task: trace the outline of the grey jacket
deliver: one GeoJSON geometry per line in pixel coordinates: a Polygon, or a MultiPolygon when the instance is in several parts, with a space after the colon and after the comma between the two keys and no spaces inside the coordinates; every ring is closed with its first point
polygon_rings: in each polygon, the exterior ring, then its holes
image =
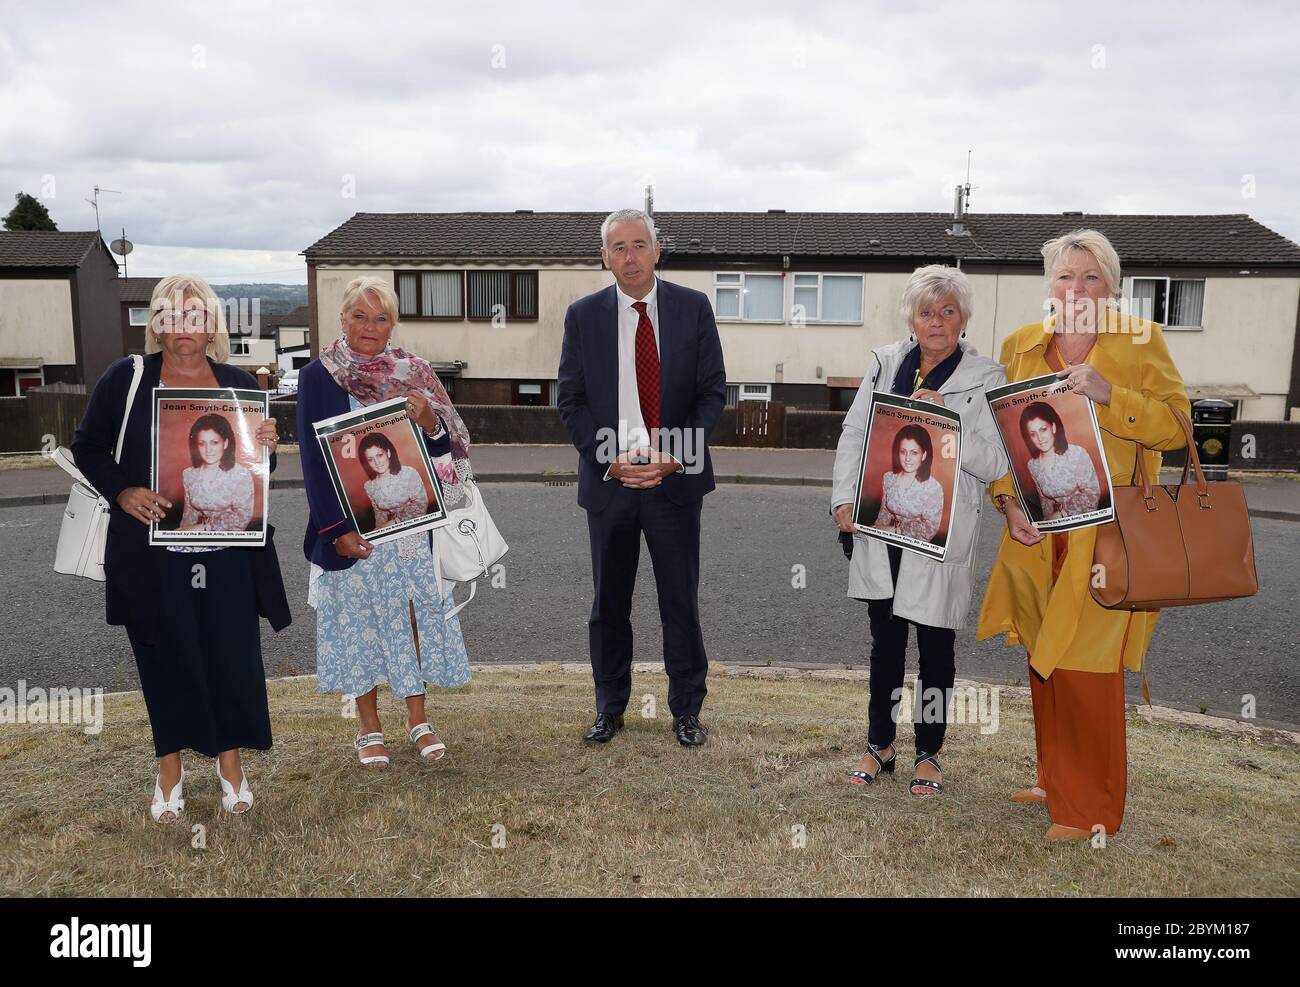
{"type": "MultiPolygon", "coordinates": [[[[963,625],[970,607],[979,519],[984,504],[985,484],[1004,476],[1010,468],[984,395],[987,390],[1007,383],[1002,365],[978,355],[972,346],[960,341],[963,357],[951,376],[939,389],[947,409],[958,413],[962,421],[961,465],[964,475],[957,485],[957,497],[944,563],[935,562],[909,551],[903,551],[896,589],[892,583],[885,542],[855,533],[847,596],[859,599],[894,599],[893,613],[919,624],[957,629],[963,625]]],[[[872,391],[889,391],[905,354],[917,344],[907,339],[874,349],[872,369],[864,378],[845,420],[834,464],[831,509],[857,502],[858,470],[872,391]]]]}

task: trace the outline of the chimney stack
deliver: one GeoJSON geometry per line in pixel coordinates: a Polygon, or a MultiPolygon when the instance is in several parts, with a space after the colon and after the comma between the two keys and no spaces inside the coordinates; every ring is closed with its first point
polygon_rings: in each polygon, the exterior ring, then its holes
{"type": "Polygon", "coordinates": [[[965,186],[957,185],[954,190],[954,202],[952,216],[952,226],[948,231],[949,235],[958,236],[964,236],[969,235],[964,228],[964,220],[971,186],[968,182],[965,186]]]}

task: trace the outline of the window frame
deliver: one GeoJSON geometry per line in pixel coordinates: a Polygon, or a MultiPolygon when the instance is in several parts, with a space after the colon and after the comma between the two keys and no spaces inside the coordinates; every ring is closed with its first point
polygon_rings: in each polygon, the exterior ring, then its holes
{"type": "Polygon", "coordinates": [[[26,395],[21,382],[26,379],[37,378],[37,382],[28,387],[45,387],[44,365],[38,366],[13,367],[5,368],[12,371],[14,388],[11,396],[20,397],[26,395]]]}
{"type": "Polygon", "coordinates": [[[128,324],[133,327],[146,327],[149,325],[150,313],[150,309],[148,305],[143,306],[128,306],[128,324]],[[143,312],[143,321],[136,321],[134,313],[143,312]]]}
{"type": "Polygon", "coordinates": [[[786,274],[789,272],[760,270],[749,271],[715,270],[713,274],[713,307],[716,321],[730,323],[745,323],[775,325],[782,325],[788,322],[787,308],[786,274]],[[779,318],[748,318],[745,313],[745,282],[749,276],[771,276],[779,278],[781,283],[781,312],[779,318]],[[719,287],[726,289],[739,289],[739,314],[735,316],[718,316],[717,291],[719,287]],[[740,279],[738,283],[725,283],[720,285],[716,279],[721,275],[739,275],[740,279]]]}
{"type": "MultiPolygon", "coordinates": [[[[1136,281],[1163,281],[1165,285],[1165,315],[1167,320],[1172,281],[1189,282],[1199,282],[1208,288],[1208,278],[1187,278],[1152,275],[1132,275],[1130,279],[1128,298],[1130,312],[1141,319],[1146,317],[1136,312],[1135,300],[1134,302],[1136,281]]],[[[1199,325],[1172,325],[1152,319],[1163,331],[1186,332],[1204,331],[1204,308],[1205,288],[1202,292],[1202,308],[1199,325]]]]}
{"type": "Polygon", "coordinates": [[[507,273],[507,284],[506,321],[538,322],[540,318],[540,273],[538,269],[503,269],[481,268],[479,269],[466,269],[463,281],[465,294],[464,311],[464,320],[472,322],[491,322],[494,316],[472,316],[468,308],[468,282],[470,274],[481,273],[507,273]],[[533,293],[535,309],[532,315],[520,315],[518,309],[515,282],[518,276],[531,276],[533,283],[533,293]]]}
{"type": "Polygon", "coordinates": [[[794,324],[795,293],[799,290],[809,290],[810,285],[799,285],[797,279],[801,277],[817,277],[817,316],[804,318],[804,324],[859,326],[864,325],[865,299],[865,273],[827,271],[794,271],[791,284],[791,299],[790,322],[794,324]],[[822,319],[821,314],[823,303],[823,286],[826,277],[839,278],[856,278],[859,282],[859,317],[855,320],[840,320],[822,319]]]}
{"type": "Polygon", "coordinates": [[[398,320],[403,321],[459,322],[467,319],[467,284],[466,271],[462,269],[430,268],[405,268],[393,270],[393,289],[398,298],[399,304],[398,320]],[[423,313],[423,294],[419,276],[424,273],[456,274],[459,278],[461,315],[432,315],[423,313]],[[401,300],[400,278],[406,275],[415,277],[415,290],[416,314],[405,315],[400,312],[401,300]]]}
{"type": "Polygon", "coordinates": [[[741,382],[737,384],[737,406],[744,401],[757,401],[772,402],[772,383],[748,382],[741,382]],[[765,388],[765,396],[761,397],[755,396],[746,396],[746,388],[765,388]]]}

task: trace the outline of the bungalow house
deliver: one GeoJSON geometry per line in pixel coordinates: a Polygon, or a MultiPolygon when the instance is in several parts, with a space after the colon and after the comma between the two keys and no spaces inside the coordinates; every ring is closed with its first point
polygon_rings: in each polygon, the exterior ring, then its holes
{"type": "Polygon", "coordinates": [[[261,316],[262,334],[274,340],[277,367],[279,374],[294,374],[312,359],[309,337],[309,308],[301,304],[286,314],[261,316]]]}
{"type": "MultiPolygon", "coordinates": [[[[1073,228],[1095,227],[1111,238],[1123,262],[1123,302],[1159,321],[1193,398],[1214,397],[1232,401],[1240,418],[1283,419],[1300,403],[1300,247],[1245,215],[1158,216],[1081,214],[818,213],[771,210],[764,213],[658,212],[662,277],[704,291],[715,308],[729,376],[728,402],[762,398],[810,409],[846,409],[868,365],[870,349],[906,334],[896,309],[910,271],[928,262],[958,265],[971,277],[975,299],[967,337],[979,351],[996,357],[1007,334],[1042,317],[1045,291],[1040,245],[1073,228]]],[[[310,346],[313,353],[339,335],[337,314],[345,284],[363,273],[391,279],[402,309],[398,339],[453,379],[458,402],[500,404],[554,403],[565,308],[575,299],[613,282],[599,257],[601,213],[516,211],[497,213],[358,213],[304,251],[308,269],[310,346]]]]}

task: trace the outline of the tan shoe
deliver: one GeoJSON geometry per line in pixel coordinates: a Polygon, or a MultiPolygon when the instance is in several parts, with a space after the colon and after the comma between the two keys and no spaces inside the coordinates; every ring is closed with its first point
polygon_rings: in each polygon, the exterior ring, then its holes
{"type": "Polygon", "coordinates": [[[1057,824],[1053,824],[1044,835],[1044,841],[1086,841],[1091,839],[1092,833],[1087,830],[1057,824]]]}
{"type": "Polygon", "coordinates": [[[1009,801],[1014,803],[1023,804],[1046,804],[1046,799],[1045,795],[1039,795],[1031,788],[1026,788],[1009,796],[1009,801]]]}

